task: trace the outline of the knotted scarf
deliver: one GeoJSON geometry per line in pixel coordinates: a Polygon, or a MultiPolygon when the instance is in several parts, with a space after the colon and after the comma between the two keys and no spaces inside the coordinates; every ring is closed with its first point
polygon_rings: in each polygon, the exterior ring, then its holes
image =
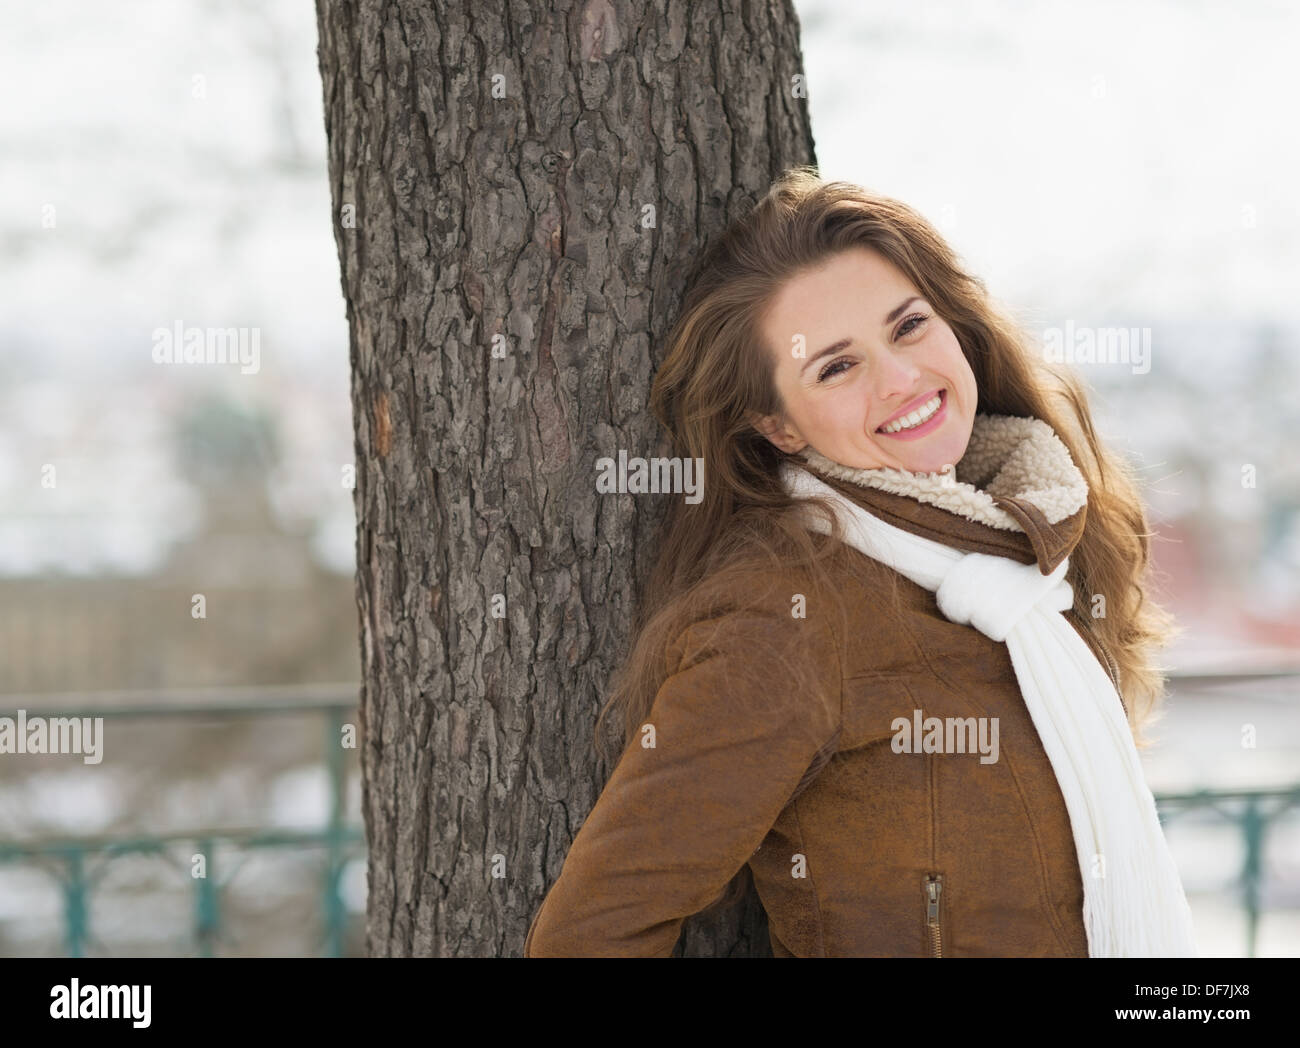
{"type": "MultiPolygon", "coordinates": [[[[948,620],[971,626],[992,639],[1006,643],[1023,698],[1060,786],[1069,815],[1084,887],[1083,915],[1091,957],[1195,956],[1195,946],[1190,912],[1114,683],[1081,637],[1062,615],[1075,602],[1065,558],[1050,575],[1006,557],[963,551],[891,525],[839,493],[801,466],[785,463],[782,472],[788,491],[797,498],[820,497],[834,505],[848,543],[934,593],[940,610],[948,620]]],[[[810,514],[809,526],[825,531],[823,518],[810,514]]]]}

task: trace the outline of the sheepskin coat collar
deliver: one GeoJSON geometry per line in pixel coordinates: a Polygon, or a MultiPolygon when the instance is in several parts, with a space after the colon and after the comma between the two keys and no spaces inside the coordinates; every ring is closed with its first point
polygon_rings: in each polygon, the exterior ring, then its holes
{"type": "Polygon", "coordinates": [[[1088,485],[1063,442],[1046,422],[1033,418],[984,414],[976,416],[966,452],[956,467],[930,474],[888,468],[858,469],[838,464],[809,447],[797,457],[827,483],[893,524],[959,548],[1014,557],[1027,564],[1037,560],[1043,574],[1048,574],[1077,546],[1086,518],[1088,485]]]}

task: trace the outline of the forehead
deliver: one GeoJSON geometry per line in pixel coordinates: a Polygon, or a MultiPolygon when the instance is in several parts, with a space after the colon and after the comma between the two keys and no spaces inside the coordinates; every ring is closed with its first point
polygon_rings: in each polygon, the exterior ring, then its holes
{"type": "Polygon", "coordinates": [[[771,334],[824,332],[848,323],[880,325],[889,311],[916,289],[902,271],[874,250],[862,247],[845,250],[830,257],[816,267],[798,273],[785,282],[774,297],[765,315],[764,328],[771,334]]]}

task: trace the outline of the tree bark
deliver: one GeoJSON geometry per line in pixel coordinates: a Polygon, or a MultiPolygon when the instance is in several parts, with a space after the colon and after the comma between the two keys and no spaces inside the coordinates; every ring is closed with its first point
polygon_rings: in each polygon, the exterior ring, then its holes
{"type": "MultiPolygon", "coordinates": [[[[334,225],[349,323],[356,462],[357,586],[362,662],[359,727],[369,868],[367,948],[371,955],[519,956],[529,922],[610,771],[593,750],[593,724],[624,648],[664,504],[661,497],[596,493],[597,458],[655,454],[661,434],[646,404],[662,339],[675,315],[687,266],[706,240],[762,194],[782,169],[815,160],[802,82],[797,20],[788,0],[594,0],[451,6],[420,0],[318,0],[317,10],[334,225]]],[[[678,950],[686,954],[770,954],[764,916],[751,890],[731,913],[689,921],[678,950]]]]}

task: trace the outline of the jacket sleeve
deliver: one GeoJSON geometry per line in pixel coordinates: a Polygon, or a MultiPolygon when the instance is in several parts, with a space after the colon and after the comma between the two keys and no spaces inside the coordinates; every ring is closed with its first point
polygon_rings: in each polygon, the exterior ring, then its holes
{"type": "Polygon", "coordinates": [[[647,720],[622,757],[571,845],[559,876],[532,920],[523,956],[670,957],[685,919],[708,906],[756,851],[817,756],[839,730],[841,709],[841,669],[833,635],[813,617],[793,618],[789,593],[764,609],[738,610],[694,624],[682,632],[668,651],[669,676],[660,687],[647,720]],[[654,726],[653,748],[644,725],[654,726]]]}

